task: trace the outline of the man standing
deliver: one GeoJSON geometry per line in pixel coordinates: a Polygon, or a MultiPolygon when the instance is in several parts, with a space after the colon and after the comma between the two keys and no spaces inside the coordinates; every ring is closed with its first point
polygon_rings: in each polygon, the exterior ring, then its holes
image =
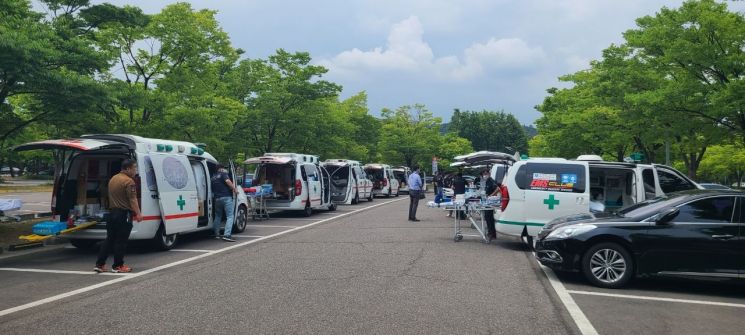
{"type": "MultiPolygon", "coordinates": [[[[452,186],[454,193],[453,199],[457,198],[458,195],[464,195],[466,192],[466,181],[463,177],[462,172],[458,172],[456,176],[452,181],[452,186]]],[[[458,218],[462,220],[466,220],[466,215],[464,211],[460,210],[461,211],[457,211],[458,218]]]]}
{"type": "Polygon", "coordinates": [[[409,212],[408,216],[408,220],[417,222],[421,220],[416,218],[416,214],[420,197],[423,191],[423,184],[420,175],[420,170],[418,166],[413,167],[414,172],[410,174],[408,180],[410,200],[409,212]]]}
{"type": "MultiPolygon", "coordinates": [[[[482,171],[480,182],[480,189],[484,191],[484,196],[495,196],[500,193],[496,183],[490,174],[490,171],[486,169],[482,171]]],[[[490,240],[496,239],[495,221],[494,214],[493,210],[483,211],[484,218],[486,222],[487,228],[487,239],[490,240]]]]}
{"type": "Polygon", "coordinates": [[[434,184],[435,194],[440,196],[443,191],[442,189],[444,186],[444,177],[442,172],[438,171],[433,180],[434,184]]]}
{"type": "Polygon", "coordinates": [[[215,216],[213,224],[213,231],[215,238],[230,242],[235,242],[231,235],[233,226],[234,214],[234,199],[233,194],[237,194],[238,191],[231,180],[227,171],[222,165],[218,165],[217,170],[211,177],[211,184],[215,200],[215,216]],[[224,235],[220,237],[219,232],[223,215],[226,215],[226,224],[224,230],[224,235]]]}
{"type": "Polygon", "coordinates": [[[126,266],[123,259],[130,233],[133,227],[132,218],[132,213],[136,222],[142,222],[142,217],[137,198],[137,193],[136,184],[133,179],[137,172],[137,166],[135,161],[130,159],[125,159],[121,165],[121,171],[116,175],[110,179],[108,186],[108,195],[110,206],[109,216],[106,224],[107,234],[106,238],[101,246],[94,270],[99,273],[107,271],[105,264],[110,252],[113,251],[114,257],[114,261],[111,272],[116,273],[127,273],[132,271],[131,267],[126,266]]]}

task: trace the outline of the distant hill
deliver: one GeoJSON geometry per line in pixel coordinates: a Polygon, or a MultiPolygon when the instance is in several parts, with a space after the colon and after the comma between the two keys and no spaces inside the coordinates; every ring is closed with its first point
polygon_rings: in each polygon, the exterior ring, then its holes
{"type": "MultiPolygon", "coordinates": [[[[537,129],[531,125],[523,125],[523,128],[526,133],[528,139],[530,139],[537,135],[537,129]]],[[[442,123],[440,129],[440,133],[444,135],[448,132],[449,127],[449,123],[442,123]]]]}
{"type": "Polygon", "coordinates": [[[530,139],[536,136],[537,134],[538,133],[536,128],[531,125],[523,125],[523,127],[525,131],[528,138],[529,139],[530,139]]]}

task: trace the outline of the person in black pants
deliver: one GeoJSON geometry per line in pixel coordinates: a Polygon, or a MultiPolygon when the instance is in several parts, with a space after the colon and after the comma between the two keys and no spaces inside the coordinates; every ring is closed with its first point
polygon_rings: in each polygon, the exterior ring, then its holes
{"type": "Polygon", "coordinates": [[[106,223],[107,231],[107,236],[101,246],[94,271],[99,273],[107,271],[105,264],[109,254],[113,251],[114,255],[114,261],[111,272],[116,273],[126,273],[133,270],[124,264],[124,256],[128,239],[133,226],[132,219],[132,214],[134,214],[134,219],[138,222],[142,222],[142,217],[137,197],[137,187],[133,178],[137,173],[137,166],[134,160],[126,159],[121,163],[121,172],[110,179],[108,186],[110,209],[108,219],[106,223]]]}
{"type": "MultiPolygon", "coordinates": [[[[466,190],[466,180],[462,177],[462,172],[458,172],[455,178],[453,178],[452,183],[454,194],[453,200],[460,194],[465,194],[466,190]]],[[[458,218],[462,220],[466,219],[466,213],[463,211],[457,211],[458,218]]]]}
{"type": "Polygon", "coordinates": [[[414,172],[410,174],[408,179],[409,189],[410,202],[408,216],[408,220],[416,222],[421,221],[416,218],[416,214],[418,206],[423,190],[423,183],[420,176],[420,170],[418,166],[413,167],[414,172]]]}
{"type": "MultiPolygon", "coordinates": [[[[480,184],[484,186],[485,195],[490,196],[495,196],[498,192],[498,188],[496,183],[490,175],[489,170],[483,170],[481,175],[480,184]]],[[[486,222],[487,228],[487,238],[490,240],[496,239],[496,235],[494,215],[494,210],[488,211],[483,211],[484,218],[486,222]]]]}

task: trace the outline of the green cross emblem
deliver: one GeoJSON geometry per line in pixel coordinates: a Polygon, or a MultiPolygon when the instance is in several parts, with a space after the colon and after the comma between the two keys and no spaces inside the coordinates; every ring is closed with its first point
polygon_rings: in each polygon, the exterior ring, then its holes
{"type": "Polygon", "coordinates": [[[178,205],[183,212],[184,207],[186,203],[183,199],[182,195],[179,195],[179,199],[177,201],[177,207],[178,205]]]}
{"type": "Polygon", "coordinates": [[[549,210],[553,210],[555,205],[559,205],[560,203],[560,201],[556,199],[555,198],[553,194],[550,194],[548,198],[543,200],[543,203],[547,205],[549,210]]]}

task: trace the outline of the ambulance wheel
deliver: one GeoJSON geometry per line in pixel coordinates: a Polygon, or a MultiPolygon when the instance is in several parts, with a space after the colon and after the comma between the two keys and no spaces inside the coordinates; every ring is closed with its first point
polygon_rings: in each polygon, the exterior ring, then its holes
{"type": "Polygon", "coordinates": [[[75,247],[79,249],[91,249],[98,241],[99,240],[83,239],[70,239],[69,242],[75,247]]]}
{"type": "Polygon", "coordinates": [[[331,204],[330,206],[329,204],[328,210],[331,211],[336,211],[337,207],[337,205],[335,204],[331,204]]]}
{"type": "Polygon", "coordinates": [[[238,210],[237,216],[236,216],[233,229],[233,232],[240,233],[242,233],[246,229],[248,218],[248,214],[247,210],[245,206],[241,205],[238,210]]]}
{"type": "Polygon", "coordinates": [[[355,195],[355,197],[352,201],[352,204],[355,205],[359,203],[359,195],[358,191],[355,195]]]}
{"type": "Polygon", "coordinates": [[[303,211],[303,215],[306,217],[310,217],[312,215],[313,211],[309,204],[306,204],[306,205],[303,211]]]}
{"type": "Polygon", "coordinates": [[[178,234],[173,234],[167,235],[165,231],[165,226],[161,223],[157,232],[153,240],[154,246],[159,250],[166,251],[172,249],[176,245],[178,238],[178,234]]]}

